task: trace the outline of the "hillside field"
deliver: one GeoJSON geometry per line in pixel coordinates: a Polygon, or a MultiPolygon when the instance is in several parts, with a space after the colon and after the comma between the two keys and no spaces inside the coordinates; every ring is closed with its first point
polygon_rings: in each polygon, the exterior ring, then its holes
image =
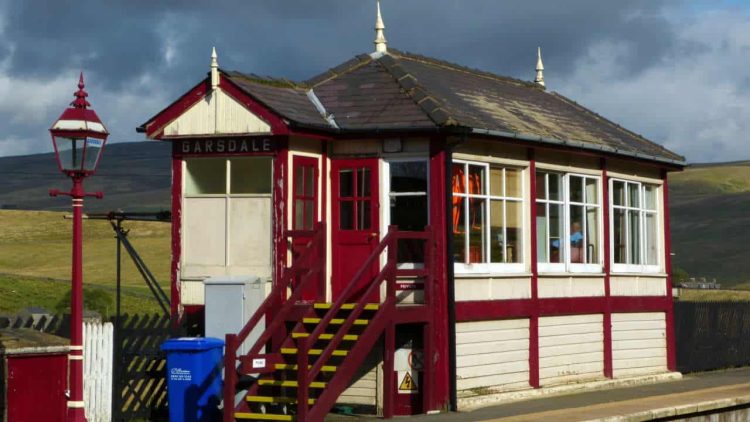
{"type": "MultiPolygon", "coordinates": [[[[64,218],[65,212],[0,210],[0,313],[14,313],[27,306],[40,306],[51,311],[70,288],[72,220],[64,218]]],[[[116,242],[112,228],[107,220],[84,220],[84,286],[100,288],[109,292],[114,300],[116,284],[116,242]]],[[[169,288],[170,242],[170,224],[161,222],[126,222],[122,225],[130,230],[129,239],[167,293],[169,288]]],[[[126,313],[156,312],[160,309],[129,257],[123,249],[122,282],[122,310],[126,313]]]]}

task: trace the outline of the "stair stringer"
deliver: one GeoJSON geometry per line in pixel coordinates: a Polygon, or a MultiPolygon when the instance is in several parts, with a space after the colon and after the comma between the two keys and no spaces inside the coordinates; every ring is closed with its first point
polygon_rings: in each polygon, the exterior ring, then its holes
{"type": "MultiPolygon", "coordinates": [[[[392,323],[395,310],[395,301],[391,300],[384,303],[372,319],[336,372],[314,404],[309,410],[307,420],[311,422],[322,422],[339,397],[346,389],[354,374],[368,356],[369,352],[385,330],[389,323],[392,323]]],[[[390,357],[384,356],[384,360],[390,357]]]]}

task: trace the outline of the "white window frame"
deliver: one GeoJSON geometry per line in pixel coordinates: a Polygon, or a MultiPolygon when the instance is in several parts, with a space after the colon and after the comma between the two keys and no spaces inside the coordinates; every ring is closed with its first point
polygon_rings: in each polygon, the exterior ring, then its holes
{"type": "MultiPolygon", "coordinates": [[[[536,172],[548,174],[552,173],[560,175],[562,179],[562,185],[561,200],[549,200],[549,183],[545,182],[545,199],[536,198],[534,206],[541,203],[548,204],[562,205],[563,211],[563,227],[562,238],[560,242],[561,252],[564,258],[563,262],[556,263],[542,262],[537,262],[537,269],[539,273],[603,273],[603,234],[602,187],[601,176],[597,175],[550,170],[543,168],[536,168],[536,172]],[[597,227],[598,263],[571,263],[570,238],[570,205],[577,206],[584,206],[584,213],[586,208],[593,207],[597,208],[597,227]],[[597,200],[596,204],[570,201],[570,177],[577,177],[596,180],[597,194],[597,200]]],[[[582,224],[582,229],[585,233],[586,224],[585,220],[582,224]]],[[[585,243],[582,247],[587,250],[585,243]]]]}
{"type": "MultiPolygon", "coordinates": [[[[454,158],[448,171],[452,171],[452,164],[464,164],[464,175],[468,178],[468,166],[471,165],[485,168],[484,190],[487,194],[479,195],[466,193],[462,194],[452,193],[452,195],[464,198],[464,215],[469,216],[469,198],[485,199],[485,227],[482,234],[485,245],[485,251],[489,251],[491,240],[488,234],[492,200],[501,200],[505,202],[516,202],[521,204],[521,219],[522,227],[519,234],[521,238],[521,246],[519,251],[520,263],[493,263],[489,262],[477,263],[465,263],[454,262],[454,271],[455,275],[478,274],[500,274],[507,273],[518,274],[526,272],[526,249],[525,245],[526,239],[524,227],[526,220],[524,216],[527,209],[526,169],[515,166],[498,163],[475,161],[454,158]],[[504,169],[511,168],[519,171],[519,175],[521,182],[521,198],[506,196],[506,183],[503,183],[503,196],[495,196],[490,194],[490,169],[493,165],[504,169]]],[[[466,239],[464,243],[465,247],[464,257],[469,257],[468,230],[464,227],[466,239]]],[[[507,213],[504,213],[503,230],[507,230],[507,213]]],[[[505,240],[508,237],[504,235],[505,240]]]]}
{"type": "MultiPolygon", "coordinates": [[[[611,272],[618,273],[661,273],[663,259],[662,227],[661,216],[663,211],[661,205],[661,185],[654,183],[648,183],[618,178],[609,178],[609,191],[610,247],[611,272]],[[646,215],[650,214],[655,216],[656,225],[654,234],[657,248],[656,255],[657,263],[652,265],[644,264],[630,264],[616,263],[614,251],[615,245],[615,224],[614,215],[615,209],[638,212],[639,223],[640,227],[639,233],[641,244],[639,249],[641,262],[646,262],[646,215]],[[614,182],[625,182],[625,197],[626,205],[614,205],[614,182]],[[645,185],[652,186],[655,190],[655,210],[649,210],[645,208],[645,185]],[[629,203],[630,199],[627,192],[628,184],[637,185],[640,207],[631,207],[629,203]]],[[[629,239],[630,233],[629,228],[630,220],[626,218],[625,234],[629,239]]],[[[626,253],[630,255],[630,248],[626,246],[626,253]]]]}
{"type": "MultiPolygon", "coordinates": [[[[430,191],[431,187],[430,180],[430,172],[429,159],[422,156],[407,156],[405,157],[399,157],[385,158],[381,160],[380,173],[380,193],[381,225],[381,241],[386,235],[391,222],[390,207],[390,201],[391,197],[406,196],[423,196],[421,192],[404,192],[392,193],[390,184],[391,176],[390,163],[418,162],[424,162],[426,167],[426,173],[427,186],[424,194],[427,198],[427,214],[426,226],[430,225],[430,191]]],[[[407,262],[403,263],[397,263],[397,268],[402,269],[419,269],[424,267],[423,263],[414,263],[407,262]]],[[[387,260],[385,254],[381,258],[381,266],[385,264],[387,260]]]]}

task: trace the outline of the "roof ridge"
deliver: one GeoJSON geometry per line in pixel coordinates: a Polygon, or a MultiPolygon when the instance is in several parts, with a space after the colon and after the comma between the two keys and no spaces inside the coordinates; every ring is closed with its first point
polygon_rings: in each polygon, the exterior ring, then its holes
{"type": "Polygon", "coordinates": [[[581,111],[590,115],[599,120],[603,123],[620,131],[628,135],[633,136],[657,148],[661,151],[679,158],[683,161],[685,161],[685,157],[675,153],[660,144],[650,140],[639,134],[630,130],[582,105],[556,92],[553,91],[549,93],[569,105],[581,111]]]}
{"type": "Polygon", "coordinates": [[[530,88],[545,91],[546,89],[532,82],[501,75],[491,72],[460,65],[455,63],[422,55],[417,53],[405,52],[390,48],[389,53],[393,52],[397,56],[404,59],[411,60],[427,64],[467,73],[477,76],[499,81],[515,83],[530,88]]]}
{"type": "Polygon", "coordinates": [[[355,70],[371,62],[373,59],[369,54],[360,54],[339,65],[329,69],[322,73],[307,80],[301,83],[306,84],[309,88],[313,88],[332,79],[355,70]]]}
{"type": "Polygon", "coordinates": [[[445,109],[441,101],[439,100],[418,82],[418,78],[408,72],[389,54],[386,54],[374,61],[383,68],[393,77],[395,81],[408,97],[414,102],[416,106],[426,114],[429,119],[439,126],[458,125],[458,123],[445,109]]]}
{"type": "Polygon", "coordinates": [[[278,78],[267,76],[262,76],[252,73],[248,74],[237,71],[227,71],[226,74],[231,78],[235,77],[244,79],[249,82],[279,88],[287,88],[300,89],[304,90],[310,88],[303,82],[298,82],[285,78],[278,78]]]}

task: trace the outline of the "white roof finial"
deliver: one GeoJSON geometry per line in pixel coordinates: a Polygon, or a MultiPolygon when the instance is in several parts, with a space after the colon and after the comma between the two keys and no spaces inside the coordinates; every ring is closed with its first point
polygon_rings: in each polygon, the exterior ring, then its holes
{"type": "Polygon", "coordinates": [[[219,79],[218,64],[217,55],[215,47],[212,48],[210,69],[211,75],[211,86],[214,91],[219,85],[219,79]]]}
{"type": "Polygon", "coordinates": [[[376,19],[375,28],[376,36],[374,41],[375,47],[375,51],[379,53],[387,53],[387,42],[383,32],[385,28],[381,14],[380,7],[380,2],[381,1],[377,0],[377,15],[376,19]]]}
{"type": "Polygon", "coordinates": [[[542,48],[538,47],[537,57],[536,72],[536,76],[534,82],[539,85],[543,87],[545,87],[545,83],[543,73],[544,68],[541,55],[541,49],[542,48]]]}

